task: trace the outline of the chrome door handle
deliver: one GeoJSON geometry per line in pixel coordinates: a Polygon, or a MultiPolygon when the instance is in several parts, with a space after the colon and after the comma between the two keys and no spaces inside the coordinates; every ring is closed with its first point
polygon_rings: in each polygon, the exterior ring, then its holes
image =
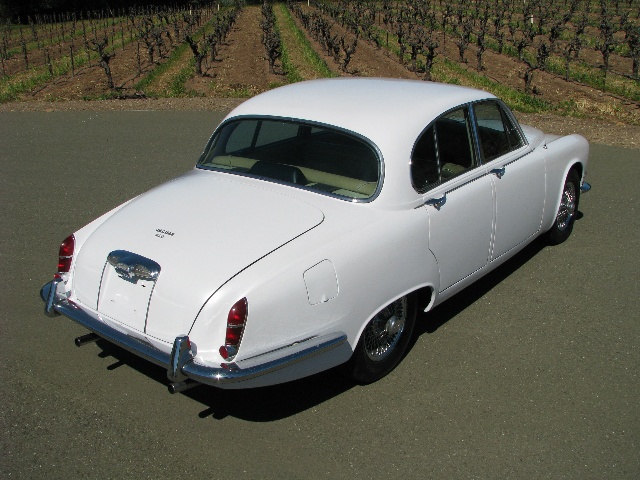
{"type": "Polygon", "coordinates": [[[438,198],[434,198],[430,199],[425,202],[425,205],[433,206],[434,207],[438,210],[440,210],[442,206],[446,203],[446,192],[442,197],[438,198]]]}
{"type": "Polygon", "coordinates": [[[505,167],[501,167],[503,168],[497,168],[490,170],[490,172],[488,173],[495,174],[499,179],[502,178],[505,174],[505,167]]]}

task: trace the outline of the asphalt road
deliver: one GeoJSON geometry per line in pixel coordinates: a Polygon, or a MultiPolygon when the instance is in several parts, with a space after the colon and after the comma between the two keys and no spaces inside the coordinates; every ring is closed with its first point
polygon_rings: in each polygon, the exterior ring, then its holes
{"type": "Polygon", "coordinates": [[[636,478],[640,477],[639,324],[639,151],[593,145],[589,177],[594,189],[582,198],[581,216],[568,243],[552,248],[535,245],[422,320],[409,355],[391,375],[371,386],[354,386],[330,372],[290,384],[258,390],[227,392],[201,387],[173,396],[167,392],[164,372],[103,342],[76,348],[72,340],[85,331],[70,320],[45,318],[38,291],[54,272],[59,242],[74,230],[123,201],[190,168],[222,114],[208,112],[0,113],[0,269],[0,412],[0,477],[5,478],[208,478],[212,479],[319,478],[636,478]]]}

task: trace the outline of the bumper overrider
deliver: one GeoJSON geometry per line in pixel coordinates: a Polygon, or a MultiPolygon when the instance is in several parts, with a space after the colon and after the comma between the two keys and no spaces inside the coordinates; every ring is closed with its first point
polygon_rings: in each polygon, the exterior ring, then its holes
{"type": "Polygon", "coordinates": [[[339,332],[313,338],[237,363],[224,363],[217,367],[209,366],[198,363],[192,352],[188,334],[176,337],[170,354],[160,350],[151,344],[118,330],[96,318],[96,314],[85,310],[80,306],[57,293],[57,285],[61,280],[56,278],[42,287],[40,294],[45,303],[45,313],[50,316],[64,315],[92,332],[76,339],[77,346],[102,338],[140,357],[167,369],[167,376],[170,381],[169,388],[170,393],[179,392],[200,384],[222,386],[251,380],[289,368],[299,363],[327,353],[345,344],[347,340],[346,334],[339,332]]]}

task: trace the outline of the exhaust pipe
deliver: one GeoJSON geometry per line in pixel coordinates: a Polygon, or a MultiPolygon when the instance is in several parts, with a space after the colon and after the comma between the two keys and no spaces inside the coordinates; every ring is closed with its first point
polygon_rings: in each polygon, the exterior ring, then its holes
{"type": "Polygon", "coordinates": [[[201,385],[201,383],[193,380],[188,379],[180,382],[171,383],[168,385],[168,389],[171,394],[182,392],[197,386],[201,385]]]}
{"type": "Polygon", "coordinates": [[[80,347],[86,344],[94,342],[100,339],[102,337],[92,332],[75,338],[74,342],[77,347],[80,347]]]}

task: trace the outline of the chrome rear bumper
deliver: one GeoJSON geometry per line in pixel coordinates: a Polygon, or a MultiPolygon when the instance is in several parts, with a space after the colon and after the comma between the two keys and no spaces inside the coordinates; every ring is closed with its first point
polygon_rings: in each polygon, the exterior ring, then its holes
{"type": "Polygon", "coordinates": [[[316,337],[237,363],[221,364],[219,368],[198,363],[191,350],[188,336],[179,336],[175,339],[172,352],[167,353],[150,344],[114,328],[98,319],[93,312],[84,311],[81,306],[57,294],[57,285],[60,280],[56,279],[42,286],[40,294],[45,303],[45,313],[50,316],[61,314],[75,321],[100,337],[129,351],[142,358],[167,369],[167,377],[172,383],[168,390],[173,393],[189,388],[194,382],[217,386],[221,386],[247,381],[280,371],[317,356],[325,354],[347,343],[347,336],[342,332],[316,337]]]}

